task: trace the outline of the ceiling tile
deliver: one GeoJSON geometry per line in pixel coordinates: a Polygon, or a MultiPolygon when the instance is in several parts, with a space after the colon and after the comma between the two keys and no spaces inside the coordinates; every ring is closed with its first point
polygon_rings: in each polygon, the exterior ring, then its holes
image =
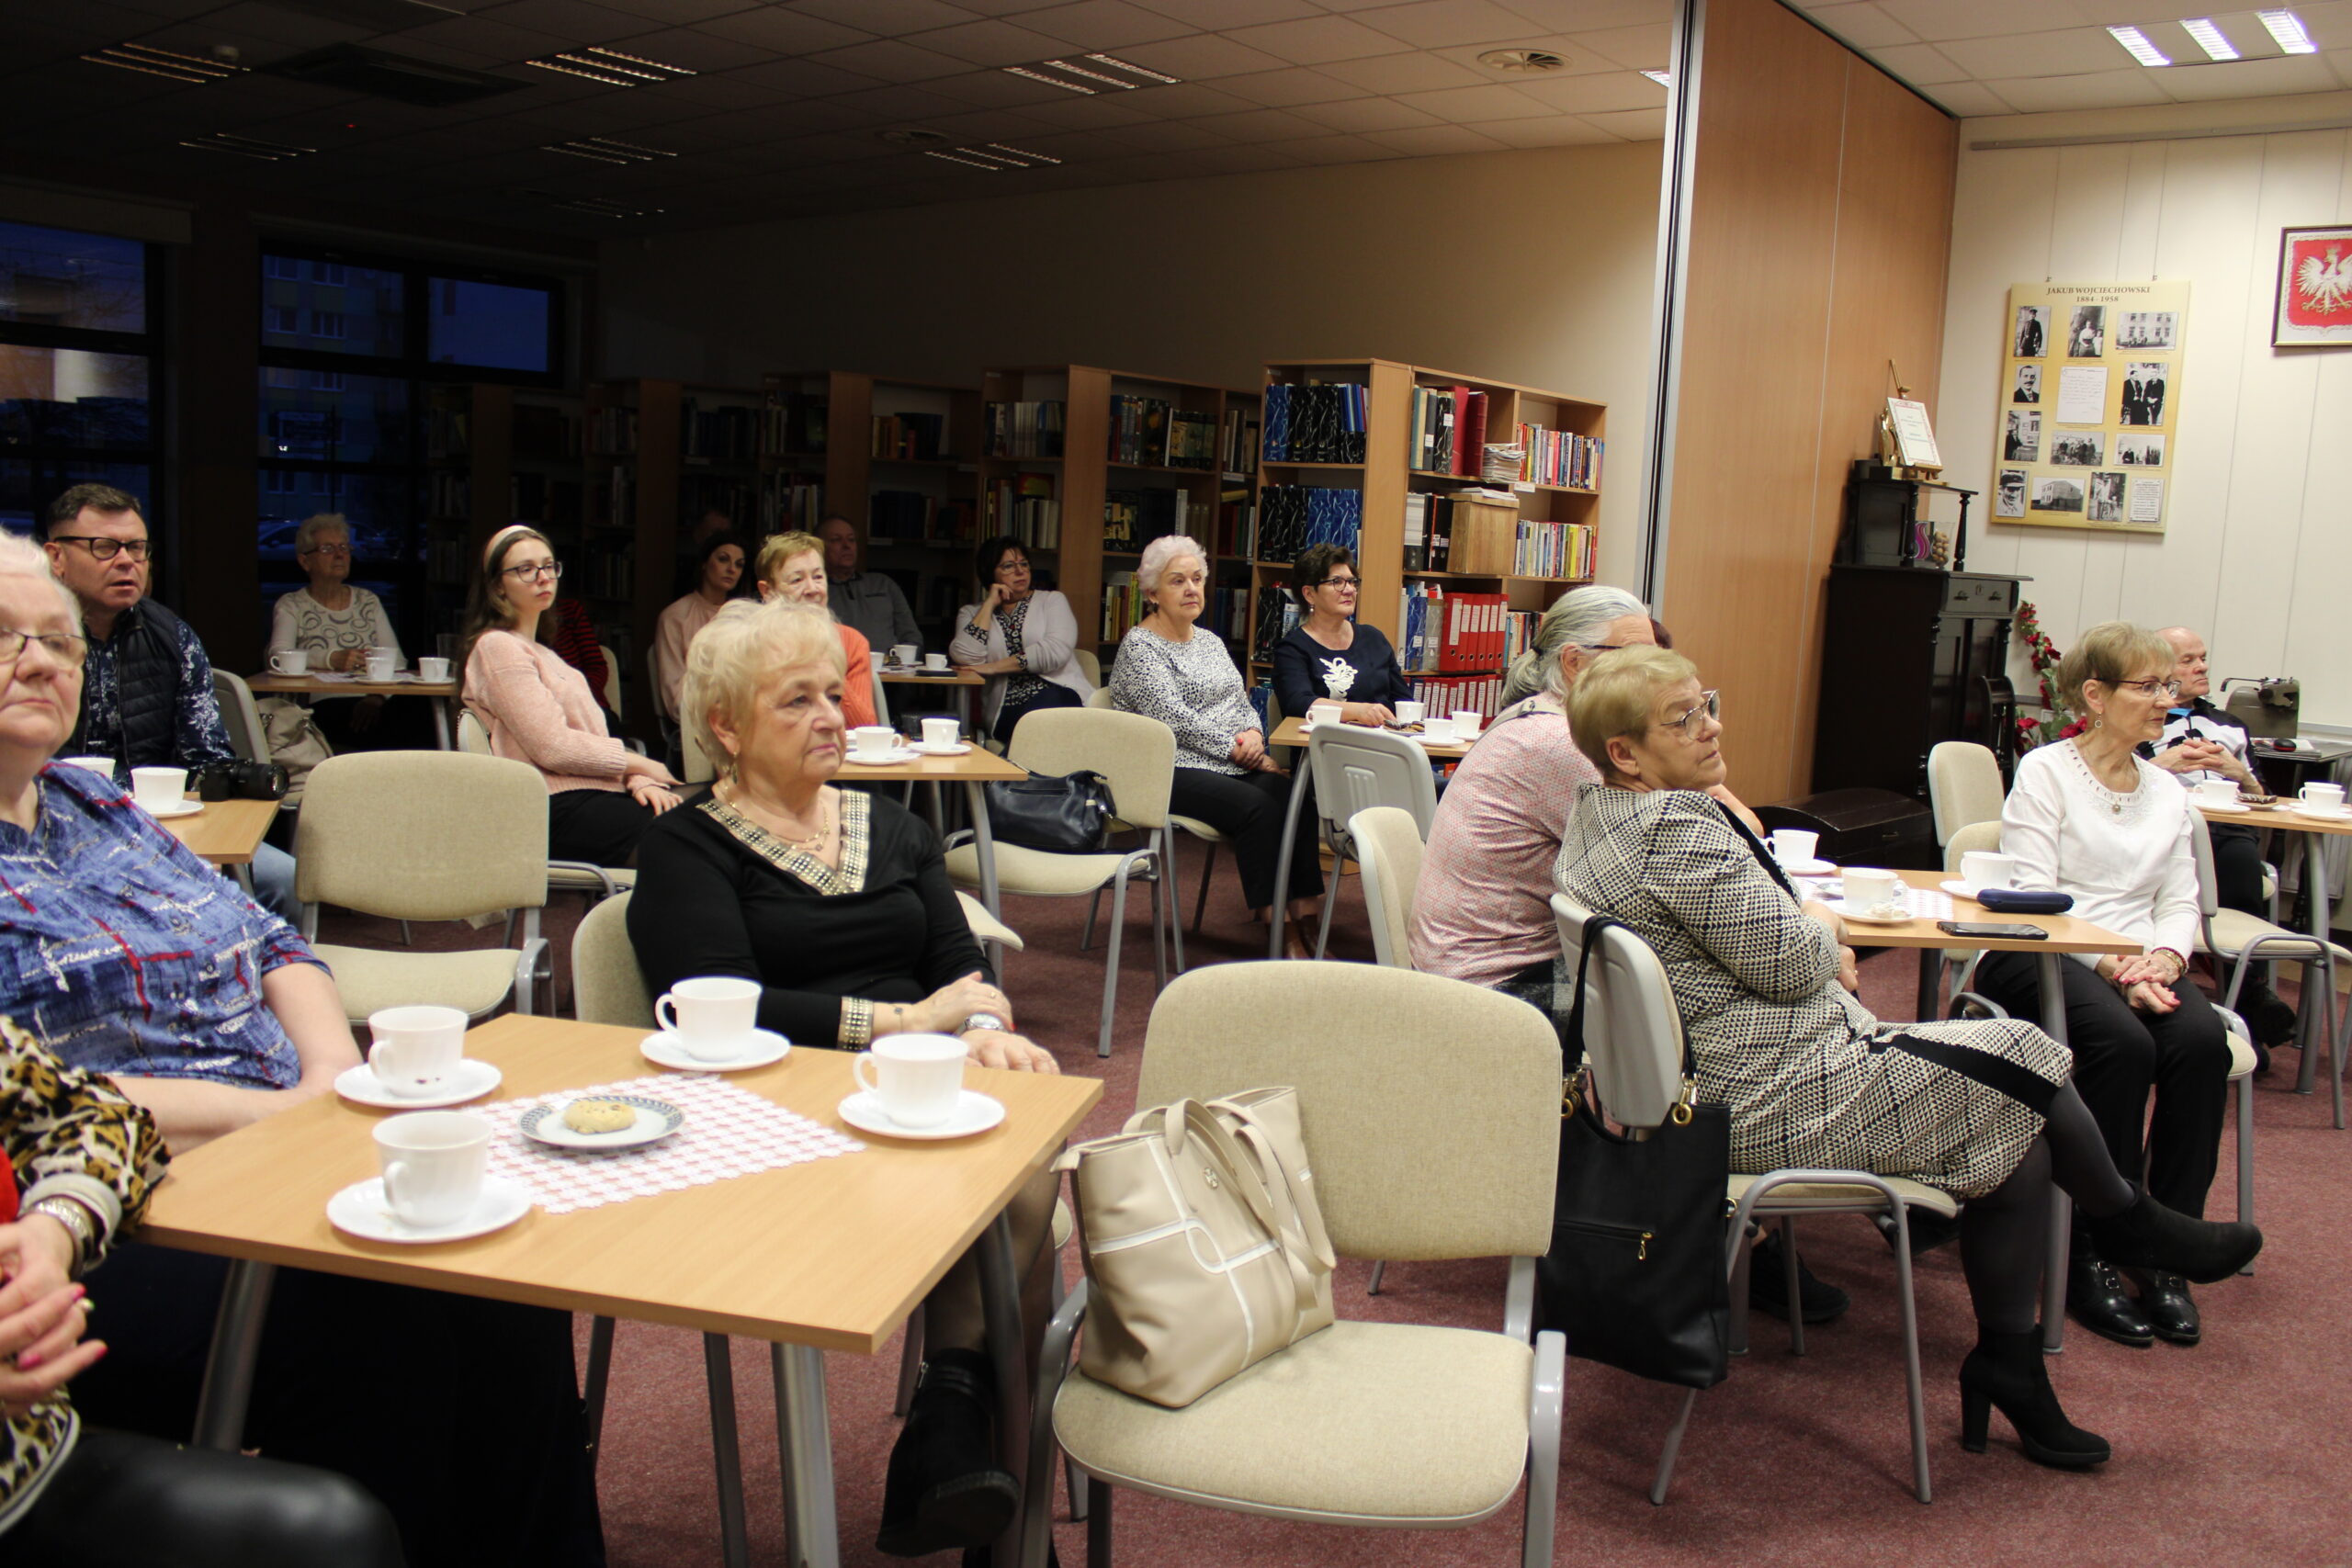
{"type": "Polygon", "coordinates": [[[979,65],[999,66],[1036,62],[1064,53],[1066,46],[1057,39],[1001,20],[989,19],[915,34],[911,40],[923,47],[979,65]]]}
{"type": "Polygon", "coordinates": [[[628,51],[701,73],[722,71],[774,59],[775,51],[690,28],[675,28],[644,34],[630,40],[628,51]]]}
{"type": "Polygon", "coordinates": [[[1356,133],[1441,124],[1435,117],[1389,98],[1374,97],[1320,105],[1298,106],[1296,114],[1337,131],[1356,133]]]}
{"type": "Polygon", "coordinates": [[[2337,80],[2325,61],[2315,55],[2251,60],[2185,69],[2154,70],[2145,73],[2162,91],[2177,101],[2188,102],[2335,91],[2337,80]]]}
{"type": "Polygon", "coordinates": [[[1567,32],[1643,25],[1671,26],[1677,9],[1673,0],[1501,0],[1505,6],[1544,28],[1567,32]]]}
{"type": "Polygon", "coordinates": [[[1035,80],[1015,76],[997,68],[975,69],[956,76],[940,78],[926,83],[927,89],[958,100],[976,108],[1012,108],[1073,96],[1035,80]]]}
{"type": "Polygon", "coordinates": [[[1186,122],[1212,132],[1217,140],[1259,142],[1324,134],[1327,128],[1312,120],[1277,109],[1260,109],[1247,112],[1193,119],[1186,122]]]}
{"type": "MultiPolygon", "coordinates": [[[[1057,128],[1116,127],[1161,118],[1135,103],[1136,94],[1114,96],[1102,95],[1081,96],[1059,96],[1051,100],[1024,107],[1021,112],[1057,128]]],[[[1185,90],[1204,93],[1212,107],[1204,113],[1250,107],[1245,101],[1201,89],[1185,90]]]]}
{"type": "Polygon", "coordinates": [[[1416,157],[1501,150],[1503,143],[1454,124],[1369,132],[1366,139],[1398,152],[1416,157]]]}
{"type": "Polygon", "coordinates": [[[1666,130],[1666,109],[1661,108],[1589,114],[1582,117],[1587,122],[1624,139],[1634,141],[1656,141],[1663,139],[1666,130]]]}
{"type": "Polygon", "coordinates": [[[1448,87],[1485,85],[1493,79],[1458,62],[1416,51],[1365,60],[1336,62],[1324,67],[1327,73],[1376,94],[1434,90],[1448,87]]]}
{"type": "Polygon", "coordinates": [[[1306,139],[1285,143],[1285,150],[1303,164],[1331,164],[1385,160],[1399,156],[1396,152],[1361,137],[1350,135],[1335,135],[1306,139]]]}
{"type": "Polygon", "coordinates": [[[1484,81],[1502,81],[1511,85],[1522,85],[1531,80],[1557,80],[1564,76],[1597,72],[1621,71],[1627,68],[1597,51],[1572,35],[1522,33],[1503,40],[1429,51],[1431,56],[1460,64],[1484,81]],[[1520,49],[1549,52],[1565,62],[1559,70],[1537,75],[1501,72],[1479,63],[1479,56],[1497,49],[1520,49]]]}
{"type": "Polygon", "coordinates": [[[1516,91],[1562,113],[1582,114],[1657,107],[1665,102],[1667,89],[1638,73],[1622,69],[1609,73],[1561,77],[1521,84],[1516,91]]]}
{"type": "Polygon", "coordinates": [[[471,13],[498,23],[551,34],[574,46],[598,44],[652,31],[658,26],[643,17],[582,0],[508,0],[493,6],[475,7],[471,13]]]}
{"type": "Polygon", "coordinates": [[[1916,41],[1917,36],[1908,28],[1890,17],[1876,3],[1837,4],[1806,8],[1807,17],[1855,49],[1873,51],[1882,47],[1916,41]]]}
{"type": "MultiPolygon", "coordinates": [[[[1202,121],[1148,122],[1123,129],[1120,134],[1126,145],[1146,151],[1183,151],[1220,143],[1231,139],[1205,128],[1216,124],[1215,119],[1202,121]]],[[[1318,134],[1321,128],[1309,126],[1318,134]]]]}
{"type": "Polygon", "coordinates": [[[1596,51],[1620,64],[1637,70],[1668,68],[1671,61],[1671,27],[1663,24],[1645,27],[1632,27],[1576,33],[1574,37],[1580,47],[1596,51]]]}
{"type": "Polygon", "coordinates": [[[470,16],[402,31],[401,39],[444,44],[485,55],[507,64],[574,47],[571,40],[533,29],[510,27],[490,20],[470,16]]]}
{"type": "Polygon", "coordinates": [[[1962,82],[1938,85],[1926,91],[1926,96],[1951,113],[1964,118],[1979,118],[2005,116],[2016,111],[1983,83],[1962,82]]]}
{"type": "Polygon", "coordinates": [[[869,39],[873,34],[819,17],[769,5],[756,10],[737,13],[697,24],[698,30],[783,54],[800,54],[843,47],[869,39]]]}
{"type": "Polygon", "coordinates": [[[811,63],[850,71],[892,83],[908,83],[965,73],[968,68],[964,61],[894,39],[884,39],[807,56],[811,63]]]}
{"type": "Polygon", "coordinates": [[[792,97],[818,96],[886,85],[875,77],[796,59],[783,59],[745,67],[728,73],[730,78],[770,89],[792,97]]]}
{"type": "Polygon", "coordinates": [[[1192,82],[1280,68],[1290,62],[1264,51],[1244,46],[1222,35],[1202,34],[1190,37],[1136,46],[1122,51],[1121,58],[1192,82]]]}
{"type": "Polygon", "coordinates": [[[1418,48],[1434,48],[1493,42],[1527,32],[1525,18],[1488,0],[1419,0],[1413,3],[1353,13],[1357,21],[1418,48]]]}
{"type": "Polygon", "coordinates": [[[656,91],[661,97],[700,105],[714,110],[752,109],[775,103],[788,95],[786,90],[729,74],[704,74],[684,81],[662,85],[656,91]]]}
{"type": "MultiPolygon", "coordinates": [[[[259,4],[248,3],[230,6],[203,15],[201,25],[206,28],[258,37],[307,49],[376,37],[378,29],[259,4]]],[[[416,14],[420,21],[432,17],[433,13],[421,11],[416,14]]],[[[637,30],[643,30],[643,23],[637,23],[637,30]]]]}
{"type": "Polygon", "coordinates": [[[647,17],[656,22],[670,25],[683,25],[752,8],[760,0],[605,0],[614,8],[647,17]]]}
{"type": "Polygon", "coordinates": [[[1225,35],[1235,42],[1267,52],[1290,64],[1311,65],[1395,53],[1408,47],[1400,40],[1345,17],[1329,16],[1233,29],[1225,35]]]}
{"type": "Polygon", "coordinates": [[[961,142],[1015,139],[1025,136],[1048,133],[1056,128],[1049,122],[1015,110],[990,109],[973,112],[957,112],[926,118],[920,122],[923,127],[940,131],[961,142]]]}
{"type": "Polygon", "coordinates": [[[2106,30],[2088,28],[1998,38],[1956,39],[1940,43],[1941,52],[1974,78],[1986,81],[2010,77],[2073,75],[2101,72],[2129,63],[2131,58],[2106,30]]]}
{"type": "Polygon", "coordinates": [[[1872,60],[1906,85],[1917,87],[1969,79],[1969,73],[1942,53],[1936,46],[1914,43],[1870,49],[1868,52],[1872,60]]]}
{"type": "Polygon", "coordinates": [[[1057,3],[1057,0],[954,0],[959,8],[990,18],[1009,17],[1044,8],[1057,3]]]}
{"type": "Polygon", "coordinates": [[[1143,6],[1200,28],[1215,30],[1254,24],[1324,15],[1324,9],[1310,0],[1136,0],[1143,6]]]}
{"type": "Polygon", "coordinates": [[[2352,50],[2324,51],[2324,57],[2331,65],[2346,88],[2352,88],[2352,50]]]}
{"type": "Polygon", "coordinates": [[[1398,102],[1453,123],[1516,118],[1531,118],[1557,112],[1555,108],[1502,85],[1488,85],[1398,96],[1398,102]]]}
{"type": "Polygon", "coordinates": [[[1202,149],[1188,155],[1195,161],[1201,173],[1208,175],[1248,173],[1271,169],[1296,167],[1304,161],[1288,152],[1292,142],[1267,144],[1237,144],[1202,149]]]}
{"type": "Polygon", "coordinates": [[[936,0],[788,0],[788,8],[883,37],[902,37],[913,32],[967,23],[974,19],[974,9],[936,0]]]}
{"type": "Polygon", "coordinates": [[[850,123],[929,123],[933,118],[956,114],[966,106],[919,86],[896,85],[814,100],[843,112],[850,123]]]}
{"type": "Polygon", "coordinates": [[[1271,107],[1287,107],[1306,103],[1328,102],[1357,96],[1360,89],[1308,67],[1289,69],[1216,78],[1216,88],[1271,107]]]}
{"type": "Polygon", "coordinates": [[[1467,128],[1512,147],[1527,148],[1546,146],[1603,144],[1619,139],[1575,116],[1564,114],[1532,119],[1512,119],[1471,125],[1467,128]]]}
{"type": "Polygon", "coordinates": [[[2157,73],[2133,65],[2121,70],[2077,75],[2027,77],[1995,80],[1985,84],[2018,113],[2113,107],[2169,102],[2150,78],[2157,73]]]}
{"type": "Polygon", "coordinates": [[[1193,30],[1189,25],[1122,0],[1081,0],[1076,4],[1061,5],[1024,15],[1021,23],[1082,51],[1117,51],[1134,45],[1185,36],[1193,30]]]}
{"type": "Polygon", "coordinates": [[[1923,40],[1997,37],[2079,27],[2087,22],[2071,0],[1877,0],[1881,9],[1923,40]]]}

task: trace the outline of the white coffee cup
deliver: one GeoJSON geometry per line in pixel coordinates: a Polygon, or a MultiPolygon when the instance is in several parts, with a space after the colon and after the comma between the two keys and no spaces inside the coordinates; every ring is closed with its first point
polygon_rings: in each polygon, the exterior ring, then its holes
{"type": "Polygon", "coordinates": [[[183,803],[187,788],[187,770],[157,766],[134,768],[130,773],[134,798],[141,807],[152,813],[175,808],[183,803]]]}
{"type": "Polygon", "coordinates": [[[90,755],[65,757],[54,759],[57,762],[92,772],[111,778],[114,771],[114,760],[108,757],[90,755]]]}
{"type": "Polygon", "coordinates": [[[1775,857],[1783,866],[1809,864],[1815,859],[1819,837],[1818,832],[1792,829],[1776,829],[1770,832],[1770,843],[1775,857]]]}
{"type": "Polygon", "coordinates": [[[1455,740],[1455,728],[1452,717],[1431,715],[1424,717],[1422,738],[1426,741],[1434,743],[1450,744],[1455,740]]]}
{"type": "Polygon", "coordinates": [[[960,739],[960,722],[954,717],[930,716],[921,721],[924,744],[929,747],[942,749],[955,746],[960,739]]]}
{"type": "Polygon", "coordinates": [[[926,669],[935,671],[945,671],[949,667],[948,656],[943,652],[926,653],[923,657],[923,664],[926,669]]]}
{"type": "Polygon", "coordinates": [[[852,754],[861,757],[878,757],[886,755],[893,749],[897,738],[896,733],[889,726],[855,726],[849,732],[852,754]]]}
{"type": "Polygon", "coordinates": [[[1962,858],[1962,881],[1972,889],[1997,888],[2004,889],[2013,886],[2018,869],[2016,857],[1994,852],[1966,852],[1962,858]]]}
{"type": "Polygon", "coordinates": [[[1476,739],[1481,728],[1483,716],[1476,710],[1453,710],[1451,716],[1456,739],[1461,742],[1466,743],[1476,739]]]}
{"type": "Polygon", "coordinates": [[[2342,809],[2346,799],[2346,788],[2342,785],[2330,783],[2314,782],[2302,784],[2298,795],[2304,805],[2330,811],[2342,809]]]}
{"type": "Polygon", "coordinates": [[[1843,901],[1849,909],[1869,913],[1898,903],[1901,897],[1902,880],[1894,872],[1881,869],[1848,867],[1842,873],[1841,891],[1843,901]]]}
{"type": "Polygon", "coordinates": [[[483,1117],[466,1111],[417,1111],[390,1117],[375,1125],[374,1134],[388,1207],[399,1223],[422,1228],[451,1224],[467,1217],[479,1202],[485,1178],[492,1126],[483,1117]]]}
{"type": "Polygon", "coordinates": [[[762,987],[757,982],[729,976],[684,979],[658,998],[653,1006],[657,1023],[697,1060],[717,1061],[739,1055],[744,1051],[754,1030],[762,987]]]}
{"type": "Polygon", "coordinates": [[[450,676],[450,660],[446,658],[427,656],[418,659],[418,673],[422,680],[434,682],[446,682],[450,676]]]}
{"type": "Polygon", "coordinates": [[[903,668],[916,663],[920,656],[920,650],[917,645],[910,644],[892,645],[888,651],[888,660],[891,665],[903,668]]]}
{"type": "Polygon", "coordinates": [[[365,658],[366,676],[368,681],[378,682],[389,682],[394,673],[395,664],[394,655],[388,649],[369,649],[365,658]]]}
{"type": "Polygon", "coordinates": [[[1422,703],[1411,701],[1399,701],[1393,708],[1397,723],[1408,726],[1423,723],[1425,707],[1422,703]]]}
{"type": "Polygon", "coordinates": [[[432,1005],[407,1005],[379,1010],[368,1016],[372,1043],[368,1051],[368,1064],[380,1084],[391,1094],[413,1098],[429,1096],[446,1089],[462,1059],[468,1015],[458,1008],[432,1005]]]}
{"type": "Polygon", "coordinates": [[[960,1039],[953,1035],[915,1033],[877,1037],[853,1063],[853,1075],[861,1087],[876,1097],[886,1116],[901,1126],[917,1129],[940,1125],[954,1112],[962,1086],[967,1049],[960,1039]],[[866,1077],[869,1064],[874,1067],[874,1077],[866,1077]]]}
{"type": "Polygon", "coordinates": [[[310,654],[307,649],[296,649],[271,653],[269,657],[269,666],[272,672],[283,675],[300,676],[308,672],[310,654]]]}

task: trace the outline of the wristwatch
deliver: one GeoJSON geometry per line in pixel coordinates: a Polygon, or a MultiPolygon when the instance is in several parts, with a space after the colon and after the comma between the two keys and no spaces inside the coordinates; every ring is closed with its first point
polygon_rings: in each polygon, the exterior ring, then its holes
{"type": "Polygon", "coordinates": [[[967,1017],[957,1032],[965,1033],[978,1030],[1006,1032],[1008,1027],[1004,1020],[994,1014],[987,1012],[976,1012],[967,1017]]]}

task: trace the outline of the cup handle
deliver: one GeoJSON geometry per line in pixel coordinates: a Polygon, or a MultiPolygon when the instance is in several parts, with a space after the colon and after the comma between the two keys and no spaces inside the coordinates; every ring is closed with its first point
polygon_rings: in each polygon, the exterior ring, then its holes
{"type": "Polygon", "coordinates": [[[853,1077],[861,1089],[879,1098],[878,1085],[866,1077],[866,1069],[873,1060],[871,1051],[864,1051],[854,1057],[852,1066],[853,1077]]]}
{"type": "Polygon", "coordinates": [[[405,1182],[407,1176],[406,1162],[393,1161],[384,1167],[381,1178],[388,1215],[396,1221],[400,1219],[401,1201],[398,1196],[398,1183],[405,1182]]]}
{"type": "Polygon", "coordinates": [[[653,1010],[658,1027],[665,1033],[674,1034],[678,1032],[674,1014],[673,993],[663,993],[655,1002],[653,1010]],[[665,1016],[664,1009],[670,1009],[669,1012],[665,1016]]]}
{"type": "Polygon", "coordinates": [[[378,1055],[383,1043],[380,1040],[370,1043],[366,1054],[366,1062],[369,1068],[380,1080],[385,1077],[384,1069],[378,1066],[378,1055]]]}

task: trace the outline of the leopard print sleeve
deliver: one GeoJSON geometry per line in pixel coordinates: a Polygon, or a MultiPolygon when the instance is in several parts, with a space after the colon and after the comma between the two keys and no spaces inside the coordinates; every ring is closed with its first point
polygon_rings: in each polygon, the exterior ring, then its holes
{"type": "Polygon", "coordinates": [[[92,1209],[103,1224],[102,1247],[141,1216],[169,1156],[150,1114],[121,1095],[106,1078],[66,1066],[12,1021],[0,1017],[0,1142],[11,1164],[23,1205],[54,1194],[74,1198],[92,1209]]]}

